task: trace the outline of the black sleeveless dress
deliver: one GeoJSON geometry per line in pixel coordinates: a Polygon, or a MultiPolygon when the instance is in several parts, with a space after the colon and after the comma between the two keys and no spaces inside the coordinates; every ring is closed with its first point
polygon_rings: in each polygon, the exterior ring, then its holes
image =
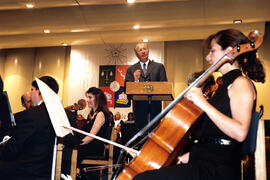
{"type": "MultiPolygon", "coordinates": [[[[79,147],[78,156],[79,161],[87,156],[102,156],[104,153],[104,145],[105,143],[99,140],[95,139],[93,139],[89,144],[83,145],[79,147]]],[[[96,135],[103,138],[108,139],[108,131],[109,123],[108,114],[105,112],[103,112],[105,117],[105,122],[100,129],[96,135]]],[[[95,113],[97,114],[91,119],[93,120],[88,121],[89,123],[84,130],[85,131],[89,133],[93,126],[96,119],[96,115],[99,113],[95,113]]]]}
{"type": "MultiPolygon", "coordinates": [[[[197,120],[199,123],[195,132],[192,137],[192,143],[189,150],[190,154],[189,164],[185,164],[175,165],[159,169],[160,170],[147,171],[133,178],[136,180],[148,179],[177,180],[241,180],[241,143],[240,143],[224,134],[209,118],[205,113],[197,120]]],[[[230,86],[236,78],[242,75],[240,70],[233,70],[225,74],[222,77],[223,82],[213,96],[209,101],[212,105],[227,116],[232,117],[230,106],[230,99],[228,95],[228,86],[230,86]]]]}

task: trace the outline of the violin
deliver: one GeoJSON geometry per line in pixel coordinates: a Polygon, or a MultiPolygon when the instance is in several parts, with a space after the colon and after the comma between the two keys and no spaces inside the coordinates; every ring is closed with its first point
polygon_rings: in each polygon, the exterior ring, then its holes
{"type": "Polygon", "coordinates": [[[78,110],[83,110],[86,106],[86,101],[84,99],[80,99],[80,100],[77,101],[79,102],[72,104],[74,105],[71,105],[65,108],[73,112],[76,112],[76,114],[78,110]]]}
{"type": "Polygon", "coordinates": [[[78,114],[78,110],[82,110],[85,109],[86,105],[86,101],[83,99],[79,99],[77,103],[74,103],[74,104],[67,107],[65,108],[75,113],[76,115],[76,124],[78,128],[78,129],[82,130],[86,127],[87,123],[87,120],[80,114],[78,114]]]}
{"type": "Polygon", "coordinates": [[[215,92],[218,88],[220,84],[221,85],[223,84],[222,77],[218,77],[216,80],[216,83],[205,87],[202,91],[203,93],[206,97],[209,96],[209,99],[212,95],[211,93],[215,92]]]}
{"type": "Polygon", "coordinates": [[[218,85],[214,84],[215,85],[212,85],[205,87],[202,91],[205,96],[207,96],[214,92],[218,89],[218,85]]]}

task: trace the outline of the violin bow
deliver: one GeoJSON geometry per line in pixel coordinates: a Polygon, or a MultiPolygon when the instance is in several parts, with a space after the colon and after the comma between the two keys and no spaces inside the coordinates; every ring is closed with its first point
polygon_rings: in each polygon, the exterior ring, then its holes
{"type": "Polygon", "coordinates": [[[122,149],[126,150],[126,152],[130,154],[133,158],[134,157],[138,156],[140,152],[136,150],[125,146],[115,142],[109,140],[92,134],[86,132],[76,128],[69,126],[63,125],[64,128],[69,129],[73,131],[77,132],[84,135],[89,136],[91,137],[107,143],[113,145],[122,149]]]}
{"type": "Polygon", "coordinates": [[[82,169],[86,172],[95,171],[107,169],[111,167],[116,167],[114,168],[119,167],[125,166],[122,164],[114,164],[110,165],[102,165],[100,166],[86,167],[82,169]]]}

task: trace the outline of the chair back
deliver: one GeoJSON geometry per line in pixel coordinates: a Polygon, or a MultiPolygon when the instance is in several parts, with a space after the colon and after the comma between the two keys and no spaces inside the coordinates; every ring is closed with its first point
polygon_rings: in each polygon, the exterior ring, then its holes
{"type": "Polygon", "coordinates": [[[259,112],[254,112],[251,120],[249,129],[248,134],[245,140],[242,144],[242,155],[253,155],[255,153],[256,147],[257,135],[258,127],[258,123],[261,116],[259,112]]]}
{"type": "MultiPolygon", "coordinates": [[[[88,165],[108,165],[108,180],[110,180],[112,178],[113,170],[113,156],[114,146],[110,144],[109,145],[108,149],[107,151],[105,147],[105,150],[104,157],[101,158],[103,159],[98,159],[95,157],[92,159],[88,157],[87,159],[83,159],[81,163],[81,164],[88,165]],[[106,155],[106,150],[108,154],[106,155]]],[[[111,135],[110,138],[112,142],[114,139],[114,133],[113,131],[109,131],[111,132],[111,135]]],[[[100,180],[102,179],[102,168],[100,171],[100,180]]],[[[87,171],[88,168],[83,168],[87,171]]]]}

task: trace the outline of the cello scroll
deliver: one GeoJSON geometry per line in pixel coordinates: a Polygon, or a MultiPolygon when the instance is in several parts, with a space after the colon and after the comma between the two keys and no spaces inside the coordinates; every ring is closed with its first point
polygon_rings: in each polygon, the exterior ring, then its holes
{"type": "Polygon", "coordinates": [[[249,33],[248,37],[250,41],[250,43],[246,43],[244,44],[238,45],[231,51],[226,55],[232,59],[232,60],[236,58],[238,56],[244,53],[249,52],[255,50],[262,44],[263,40],[262,36],[261,36],[257,30],[254,31],[249,33]]]}

